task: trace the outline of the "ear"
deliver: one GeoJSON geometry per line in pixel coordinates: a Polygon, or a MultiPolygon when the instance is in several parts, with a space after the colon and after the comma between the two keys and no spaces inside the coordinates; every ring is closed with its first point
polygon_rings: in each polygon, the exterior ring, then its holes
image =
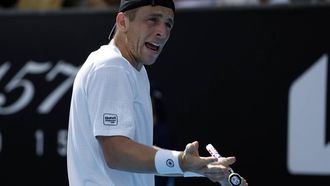
{"type": "Polygon", "coordinates": [[[119,12],[116,17],[116,25],[117,29],[121,31],[122,32],[126,32],[128,25],[128,20],[123,12],[119,12]]]}

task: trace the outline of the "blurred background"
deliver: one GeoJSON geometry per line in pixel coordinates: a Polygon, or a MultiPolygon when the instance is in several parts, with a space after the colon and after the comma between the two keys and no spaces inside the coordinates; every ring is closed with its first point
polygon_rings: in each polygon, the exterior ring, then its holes
{"type": "MultiPolygon", "coordinates": [[[[233,166],[234,170],[246,178],[251,186],[277,185],[330,186],[330,126],[328,121],[329,111],[329,86],[328,65],[330,50],[330,0],[176,0],[177,11],[172,35],[157,62],[147,68],[151,82],[155,121],[155,145],[182,150],[186,144],[195,140],[200,141],[200,155],[208,155],[205,146],[211,142],[223,156],[236,156],[237,161],[233,166]]],[[[76,73],[89,54],[103,45],[109,43],[108,36],[115,20],[115,15],[119,4],[118,0],[3,0],[0,6],[0,185],[10,186],[23,185],[45,185],[64,186],[68,185],[66,165],[66,147],[69,107],[72,83],[76,73]]],[[[159,178],[157,186],[204,186],[219,185],[204,178],[172,178],[163,180],[159,178]]]]}

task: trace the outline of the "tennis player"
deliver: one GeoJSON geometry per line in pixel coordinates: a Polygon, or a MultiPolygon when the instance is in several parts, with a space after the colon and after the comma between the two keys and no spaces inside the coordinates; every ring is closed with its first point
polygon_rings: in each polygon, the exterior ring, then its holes
{"type": "Polygon", "coordinates": [[[172,0],[122,0],[116,18],[116,23],[109,37],[111,42],[107,45],[101,46],[98,50],[91,53],[77,74],[74,82],[70,108],[67,151],[67,163],[69,183],[72,186],[154,186],[154,175],[171,176],[192,176],[199,175],[204,176],[215,182],[225,180],[228,175],[228,167],[235,162],[235,157],[228,157],[220,164],[215,157],[200,157],[198,152],[199,146],[197,141],[187,144],[185,149],[181,151],[162,149],[153,146],[153,120],[149,81],[146,70],[144,66],[153,64],[157,59],[170,36],[174,23],[175,6],[172,0]]]}

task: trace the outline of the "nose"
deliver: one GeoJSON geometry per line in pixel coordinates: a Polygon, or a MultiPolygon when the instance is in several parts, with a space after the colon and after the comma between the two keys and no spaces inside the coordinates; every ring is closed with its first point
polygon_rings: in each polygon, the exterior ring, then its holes
{"type": "Polygon", "coordinates": [[[170,31],[166,24],[164,23],[160,24],[157,26],[157,28],[156,33],[157,37],[162,38],[168,38],[169,36],[170,31]]]}

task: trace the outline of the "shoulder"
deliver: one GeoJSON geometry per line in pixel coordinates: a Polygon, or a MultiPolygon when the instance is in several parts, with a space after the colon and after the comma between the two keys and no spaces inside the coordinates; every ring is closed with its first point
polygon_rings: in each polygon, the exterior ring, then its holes
{"type": "Polygon", "coordinates": [[[127,62],[125,58],[113,47],[110,45],[104,45],[99,48],[99,49],[95,51],[90,54],[87,60],[87,63],[92,63],[94,67],[94,70],[97,70],[105,68],[128,69],[127,68],[127,62]]]}

